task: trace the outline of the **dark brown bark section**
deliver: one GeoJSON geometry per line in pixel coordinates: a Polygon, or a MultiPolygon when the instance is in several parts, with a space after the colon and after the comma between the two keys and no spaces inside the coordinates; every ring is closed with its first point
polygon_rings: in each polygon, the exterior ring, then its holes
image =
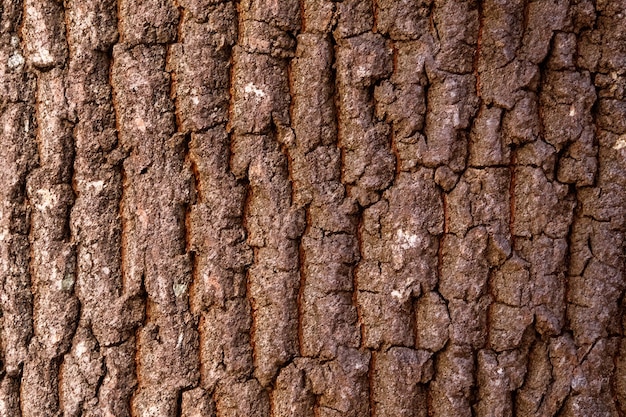
{"type": "Polygon", "coordinates": [[[342,0],[117,0],[2,0],[0,26],[0,416],[324,416],[616,416],[626,414],[626,345],[623,338],[624,244],[626,205],[626,5],[625,1],[551,0],[342,0]]]}

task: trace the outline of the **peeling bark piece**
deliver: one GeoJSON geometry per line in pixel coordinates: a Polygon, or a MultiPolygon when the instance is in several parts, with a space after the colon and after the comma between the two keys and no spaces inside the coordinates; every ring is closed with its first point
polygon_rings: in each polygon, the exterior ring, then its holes
{"type": "Polygon", "coordinates": [[[413,346],[414,332],[412,320],[412,298],[435,287],[438,245],[436,237],[443,232],[443,211],[439,194],[435,188],[431,169],[423,169],[414,173],[402,173],[398,175],[396,183],[383,194],[383,200],[365,210],[361,235],[361,250],[364,258],[355,273],[358,292],[357,299],[359,306],[365,346],[378,349],[382,345],[413,346]]]}
{"type": "Polygon", "coordinates": [[[470,121],[477,109],[478,101],[476,96],[474,75],[456,75],[448,74],[434,79],[429,87],[427,96],[428,108],[424,132],[426,138],[418,140],[418,162],[428,167],[435,167],[443,164],[448,165],[454,172],[461,172],[465,167],[465,161],[467,150],[467,135],[464,130],[468,128],[470,121]]]}
{"type": "MultiPolygon", "coordinates": [[[[490,240],[510,240],[509,226],[510,208],[509,194],[510,176],[509,170],[505,168],[489,168],[479,169],[469,168],[465,172],[453,190],[449,193],[447,209],[450,217],[448,227],[450,232],[456,234],[459,238],[463,236],[467,237],[473,226],[482,228],[490,240]]],[[[505,259],[509,254],[509,249],[503,247],[505,259]]],[[[474,234],[480,232],[474,230],[474,234]]]]}
{"type": "Polygon", "coordinates": [[[303,354],[307,356],[320,357],[326,359],[335,357],[340,346],[358,347],[360,343],[360,336],[357,326],[358,316],[352,301],[352,293],[342,292],[328,294],[310,287],[305,287],[301,297],[303,308],[307,313],[303,315],[301,325],[302,337],[304,341],[303,354]]]}
{"type": "Polygon", "coordinates": [[[189,227],[191,231],[190,249],[196,252],[195,261],[195,279],[190,288],[190,306],[193,313],[199,315],[199,337],[201,364],[201,379],[203,387],[208,391],[214,390],[217,383],[223,378],[249,375],[252,367],[252,350],[250,344],[250,308],[245,298],[245,269],[252,261],[252,252],[245,242],[245,233],[242,223],[245,195],[245,188],[237,184],[229,168],[229,136],[221,125],[203,134],[192,134],[190,145],[190,158],[196,170],[197,203],[191,208],[189,216],[189,227]]]}
{"type": "Polygon", "coordinates": [[[435,377],[430,386],[429,394],[431,407],[429,411],[434,416],[471,416],[472,412],[469,400],[470,390],[474,383],[474,379],[473,375],[475,367],[471,348],[454,345],[450,345],[439,356],[435,366],[435,377]]]}
{"type": "Polygon", "coordinates": [[[529,304],[530,300],[530,279],[529,264],[516,256],[507,260],[494,274],[491,280],[491,289],[496,301],[512,306],[521,307],[529,304]]]}
{"type": "Polygon", "coordinates": [[[139,288],[129,288],[131,294],[143,286],[147,294],[145,324],[137,334],[138,354],[138,389],[133,396],[132,407],[138,412],[150,415],[171,415],[176,408],[180,390],[195,384],[199,376],[198,335],[188,304],[188,289],[191,282],[191,264],[186,248],[184,208],[190,201],[190,169],[186,164],[181,135],[175,134],[173,104],[169,98],[170,78],[165,71],[165,49],[160,46],[139,46],[132,48],[115,46],[114,51],[113,81],[115,97],[119,107],[120,140],[131,152],[131,156],[124,164],[126,180],[122,214],[124,218],[126,235],[125,269],[139,288]],[[153,187],[154,183],[162,184],[158,190],[153,187]]]}
{"type": "Polygon", "coordinates": [[[562,336],[551,340],[548,349],[549,355],[551,376],[554,380],[550,385],[544,398],[539,408],[538,413],[552,415],[558,412],[567,398],[571,391],[572,383],[572,379],[574,375],[576,363],[576,353],[574,344],[570,337],[566,336],[562,336]]]}
{"type": "Polygon", "coordinates": [[[276,416],[283,417],[314,417],[315,398],[311,390],[312,389],[310,381],[306,378],[306,373],[294,364],[290,364],[281,371],[276,380],[276,387],[272,399],[272,409],[276,416]]]}
{"type": "Polygon", "coordinates": [[[490,104],[510,110],[515,106],[516,102],[523,98],[526,94],[525,89],[536,93],[539,79],[539,71],[538,66],[526,61],[515,60],[501,68],[490,68],[481,73],[481,96],[485,103],[490,104]]]}
{"type": "Polygon", "coordinates": [[[559,30],[564,26],[569,6],[567,1],[559,0],[539,0],[541,1],[531,2],[527,7],[527,27],[523,39],[522,56],[535,64],[539,64],[545,58],[548,53],[551,39],[554,31],[559,30]]]}
{"type": "Polygon", "coordinates": [[[339,39],[346,38],[362,34],[371,30],[374,24],[373,7],[372,0],[349,0],[342,2],[335,3],[336,11],[336,17],[337,21],[335,29],[333,33],[335,37],[339,39]]]}
{"type": "Polygon", "coordinates": [[[211,7],[206,12],[211,21],[207,23],[199,23],[188,14],[183,15],[180,27],[181,38],[178,43],[171,46],[167,65],[174,72],[175,80],[177,116],[183,132],[198,131],[214,127],[228,121],[230,70],[230,53],[236,39],[236,12],[234,4],[228,2],[221,5],[211,7]]]}
{"type": "Polygon", "coordinates": [[[82,412],[95,406],[97,402],[97,392],[105,371],[104,360],[98,348],[97,341],[86,329],[80,327],[73,339],[73,348],[65,357],[59,372],[62,376],[59,386],[59,397],[65,414],[71,416],[80,416],[82,412]]]}
{"type": "Polygon", "coordinates": [[[264,135],[249,138],[234,150],[233,158],[246,161],[247,169],[243,172],[249,183],[244,214],[248,245],[254,249],[254,261],[248,272],[246,296],[250,299],[252,318],[251,339],[256,378],[264,388],[276,378],[280,368],[296,355],[298,348],[298,292],[300,283],[298,241],[304,230],[304,211],[292,206],[290,173],[288,159],[291,155],[281,150],[279,144],[291,145],[295,138],[291,128],[289,70],[288,62],[282,58],[293,55],[295,45],[287,33],[297,31],[300,25],[299,1],[269,2],[253,0],[240,3],[240,47],[235,48],[232,80],[234,90],[231,126],[237,134],[264,135]]]}
{"type": "Polygon", "coordinates": [[[254,325],[252,340],[255,350],[255,375],[261,384],[266,387],[275,377],[279,368],[296,355],[298,347],[298,311],[297,300],[300,281],[297,240],[303,232],[304,219],[302,211],[291,207],[291,195],[286,158],[272,142],[270,138],[266,138],[265,146],[254,158],[248,169],[248,176],[250,183],[246,213],[246,222],[248,234],[248,244],[255,249],[255,260],[248,273],[248,294],[251,299],[254,325]]]}
{"type": "Polygon", "coordinates": [[[375,113],[377,119],[387,121],[391,126],[392,147],[397,158],[397,169],[407,172],[418,165],[418,141],[424,139],[420,132],[424,127],[426,112],[426,92],[424,86],[427,85],[425,70],[425,61],[430,58],[430,52],[425,43],[411,41],[393,43],[394,57],[394,71],[389,80],[382,81],[374,88],[374,97],[376,102],[375,113]]]}
{"type": "Polygon", "coordinates": [[[40,353],[42,348],[31,343],[33,355],[28,362],[24,365],[21,386],[24,391],[20,393],[20,406],[30,407],[23,411],[22,415],[27,417],[34,416],[41,417],[54,416],[59,409],[58,386],[58,361],[52,361],[46,358],[40,353]]]}
{"type": "Polygon", "coordinates": [[[300,17],[300,4],[298,0],[287,0],[280,2],[274,2],[271,0],[243,0],[240,6],[243,20],[252,20],[264,22],[285,31],[294,31],[299,29],[300,17]]]}
{"type": "Polygon", "coordinates": [[[524,14],[524,1],[517,0],[504,2],[495,0],[488,0],[482,3],[482,24],[480,36],[480,50],[478,58],[478,71],[481,73],[487,71],[491,68],[501,68],[515,59],[517,51],[521,45],[522,37],[525,29],[523,19],[519,18],[524,14]]]}
{"type": "Polygon", "coordinates": [[[148,44],[164,44],[176,40],[179,13],[173,0],[141,0],[137,2],[129,0],[120,0],[118,7],[119,13],[119,24],[121,41],[129,45],[148,44]]]}
{"type": "MultiPolygon", "coordinates": [[[[74,59],[80,60],[81,52],[89,54],[95,51],[104,52],[108,51],[111,47],[118,39],[116,2],[113,0],[100,0],[92,2],[82,2],[79,0],[73,0],[66,5],[65,13],[67,17],[67,38],[70,54],[74,53],[74,59]]],[[[73,60],[70,56],[70,62],[73,60]]]]}
{"type": "MultiPolygon", "coordinates": [[[[11,378],[18,377],[20,366],[26,359],[29,341],[33,330],[31,279],[29,268],[30,245],[28,237],[30,226],[30,220],[26,186],[26,178],[36,159],[37,146],[33,131],[24,127],[30,125],[33,109],[26,103],[8,105],[0,116],[0,122],[3,127],[2,145],[0,149],[0,163],[4,168],[0,175],[0,191],[2,210],[0,233],[3,243],[0,247],[0,277],[1,288],[0,305],[2,312],[2,324],[0,337],[2,341],[2,357],[4,369],[11,378]]],[[[20,384],[6,380],[3,384],[5,390],[20,384]]],[[[22,87],[26,89],[30,86],[26,84],[22,87]]]]}
{"type": "Polygon", "coordinates": [[[181,417],[215,417],[216,415],[215,405],[210,395],[206,391],[201,388],[196,388],[189,391],[183,391],[180,409],[181,417]]]}
{"type": "Polygon", "coordinates": [[[218,392],[216,404],[217,416],[226,415],[234,417],[262,417],[270,414],[269,402],[266,393],[256,380],[249,380],[245,382],[237,382],[230,380],[222,385],[218,392]]]}
{"type": "Polygon", "coordinates": [[[504,165],[509,163],[510,159],[510,150],[503,141],[501,135],[501,121],[503,112],[502,109],[482,107],[472,128],[469,144],[469,166],[481,166],[504,165]]]}
{"type": "Polygon", "coordinates": [[[591,118],[589,114],[596,98],[595,90],[592,86],[589,74],[582,74],[577,72],[563,71],[554,72],[550,71],[545,82],[545,86],[540,95],[541,106],[546,109],[542,114],[542,120],[545,140],[556,148],[558,153],[567,143],[576,141],[582,134],[584,128],[590,124],[591,118]]]}
{"type": "MultiPolygon", "coordinates": [[[[306,33],[298,35],[298,48],[296,52],[296,57],[291,64],[291,71],[293,102],[292,113],[295,138],[299,152],[306,154],[321,145],[331,145],[336,141],[336,119],[333,100],[332,71],[331,67],[334,54],[331,43],[328,37],[315,34],[306,33]]],[[[304,175],[302,181],[306,181],[310,175],[304,175]]]]}
{"type": "Polygon", "coordinates": [[[433,352],[436,352],[444,348],[449,338],[449,331],[450,319],[447,307],[444,301],[437,292],[429,292],[422,296],[416,303],[416,348],[423,349],[427,349],[433,352]]]}
{"type": "Polygon", "coordinates": [[[528,364],[524,384],[517,392],[515,403],[515,408],[516,412],[523,416],[530,415],[537,415],[549,388],[552,376],[552,368],[549,359],[548,348],[546,344],[540,341],[531,346],[528,356],[528,364]]]}
{"type": "Polygon", "coordinates": [[[231,138],[233,151],[237,149],[238,139],[229,137],[226,126],[229,109],[223,106],[230,101],[232,45],[236,42],[238,17],[234,3],[210,1],[185,2],[180,42],[172,52],[168,64],[175,72],[179,129],[192,132],[189,144],[189,157],[195,180],[195,200],[189,208],[186,224],[189,233],[188,250],[194,254],[192,272],[194,279],[189,288],[190,310],[198,320],[198,336],[200,364],[200,387],[183,394],[183,414],[205,413],[212,414],[218,413],[218,406],[231,394],[228,385],[249,377],[254,369],[250,332],[252,323],[250,305],[246,295],[246,269],[252,262],[253,253],[247,243],[243,222],[246,188],[238,182],[231,170],[231,163],[235,166],[234,173],[244,177],[250,160],[241,170],[236,169],[237,152],[231,153],[231,138]]]}
{"type": "Polygon", "coordinates": [[[27,196],[33,205],[32,224],[30,234],[33,256],[31,260],[31,276],[33,292],[33,335],[28,348],[28,359],[25,365],[21,386],[25,393],[22,398],[23,416],[38,415],[43,411],[44,415],[52,415],[60,411],[59,392],[59,366],[63,355],[69,350],[78,319],[79,303],[74,294],[74,286],[76,279],[76,253],[69,234],[69,214],[75,197],[71,186],[71,165],[73,158],[73,140],[71,130],[67,122],[68,118],[66,96],[66,72],[56,68],[44,73],[38,73],[37,94],[37,118],[39,125],[37,132],[39,167],[29,175],[26,185],[27,196]]]}
{"type": "Polygon", "coordinates": [[[432,15],[437,37],[440,44],[440,49],[436,59],[439,69],[455,74],[467,74],[472,72],[474,57],[474,48],[478,41],[479,23],[479,13],[476,2],[472,1],[435,0],[432,15]]]}
{"type": "Polygon", "coordinates": [[[381,0],[375,2],[376,12],[376,30],[382,33],[387,34],[394,40],[399,40],[416,39],[422,36],[428,32],[428,22],[426,18],[429,12],[429,1],[419,0],[411,0],[398,2],[391,0],[381,0]]]}
{"type": "Polygon", "coordinates": [[[299,355],[328,359],[337,357],[340,346],[359,347],[361,337],[358,327],[358,316],[354,301],[353,269],[358,259],[358,243],[354,202],[347,197],[345,185],[341,181],[341,151],[337,147],[337,122],[332,68],[335,55],[329,31],[333,12],[339,3],[303,1],[303,34],[299,34],[296,57],[291,63],[291,86],[293,97],[292,115],[294,139],[286,143],[293,189],[293,205],[305,207],[307,227],[300,241],[300,285],[298,297],[299,355]]]}
{"type": "Polygon", "coordinates": [[[521,341],[524,333],[533,320],[532,310],[526,307],[513,307],[503,304],[495,303],[490,306],[489,319],[490,326],[489,333],[489,344],[494,351],[499,352],[519,347],[521,341]]]}
{"type": "Polygon", "coordinates": [[[120,250],[122,227],[118,213],[122,192],[122,178],[120,167],[115,163],[111,164],[109,158],[118,151],[114,109],[109,78],[110,60],[106,53],[117,40],[117,12],[114,2],[103,0],[85,4],[79,1],[68,2],[66,11],[69,54],[68,77],[73,80],[66,93],[69,106],[76,120],[73,130],[75,141],[75,154],[73,172],[73,182],[76,199],[72,208],[70,229],[76,246],[76,294],[81,304],[81,315],[71,351],[65,355],[60,374],[60,395],[64,413],[68,415],[90,415],[114,411],[127,416],[132,389],[136,381],[133,374],[125,375],[116,387],[104,386],[104,381],[110,381],[109,375],[123,373],[122,370],[135,365],[132,356],[123,356],[122,364],[107,360],[103,353],[112,356],[111,349],[128,353],[126,346],[113,346],[131,338],[134,330],[143,320],[143,304],[139,298],[125,298],[122,293],[123,282],[120,250]]]}
{"type": "Polygon", "coordinates": [[[471,302],[475,301],[483,295],[485,291],[488,277],[488,265],[486,261],[487,233],[483,228],[478,227],[470,230],[465,238],[458,238],[453,235],[447,236],[443,244],[443,258],[442,275],[440,279],[440,292],[447,300],[456,299],[466,300],[471,302]]]}
{"type": "Polygon", "coordinates": [[[512,393],[522,385],[526,372],[524,361],[524,355],[519,351],[504,352],[498,355],[481,349],[477,356],[477,377],[480,388],[478,394],[480,399],[476,407],[476,415],[481,416],[497,415],[506,416],[513,416],[515,412],[515,406],[512,393]]]}
{"type": "Polygon", "coordinates": [[[290,100],[287,78],[287,65],[283,60],[263,54],[251,54],[236,47],[234,51],[233,84],[234,92],[231,126],[238,133],[267,134],[273,125],[288,126],[290,120],[288,104],[290,100]]]}
{"type": "Polygon", "coordinates": [[[615,365],[612,359],[616,353],[617,346],[615,338],[600,340],[591,349],[574,372],[571,384],[572,391],[562,408],[564,416],[601,415],[619,415],[613,397],[612,385],[607,378],[596,378],[592,376],[599,375],[612,374],[615,365]]]}
{"type": "Polygon", "coordinates": [[[367,376],[369,371],[370,353],[348,348],[340,348],[337,355],[337,359],[321,365],[314,372],[318,375],[311,375],[313,392],[320,396],[316,412],[321,416],[345,415],[351,417],[364,417],[369,415],[370,408],[368,399],[369,397],[367,376]]]}
{"type": "Polygon", "coordinates": [[[374,361],[372,398],[376,415],[385,416],[391,416],[414,417],[427,415],[427,405],[426,391],[421,383],[428,378],[428,367],[433,365],[430,361],[430,353],[422,351],[399,347],[394,347],[383,353],[376,353],[374,361]]]}
{"type": "Polygon", "coordinates": [[[539,137],[541,128],[540,123],[538,101],[537,97],[535,93],[525,91],[519,98],[513,107],[504,113],[502,121],[502,134],[505,138],[505,143],[519,144],[533,141],[539,137]]]}
{"type": "Polygon", "coordinates": [[[448,308],[451,323],[449,328],[450,340],[453,344],[462,346],[468,345],[476,349],[484,347],[487,340],[487,322],[488,318],[487,313],[491,300],[489,296],[484,296],[477,300],[472,302],[456,299],[448,300],[448,308]]]}
{"type": "Polygon", "coordinates": [[[16,417],[21,416],[20,407],[19,382],[17,379],[4,377],[0,383],[0,395],[2,399],[0,403],[0,414],[7,417],[16,417]]]}
{"type": "Polygon", "coordinates": [[[395,164],[395,159],[390,149],[388,125],[381,123],[376,123],[374,119],[374,104],[368,88],[381,79],[389,77],[392,70],[391,51],[383,36],[367,33],[356,37],[340,40],[337,52],[338,120],[341,127],[339,131],[339,146],[343,152],[343,180],[355,187],[351,192],[364,207],[376,201],[375,193],[385,188],[391,181],[395,164]]]}
{"type": "Polygon", "coordinates": [[[515,204],[516,210],[514,222],[514,233],[518,236],[527,237],[536,236],[542,233],[554,238],[565,237],[572,220],[574,202],[565,185],[549,181],[540,168],[522,166],[516,168],[515,197],[515,204]]]}
{"type": "Polygon", "coordinates": [[[126,416],[130,415],[130,399],[137,385],[134,357],[136,352],[135,345],[135,339],[132,335],[127,341],[121,343],[117,346],[111,347],[101,347],[101,353],[105,361],[105,367],[107,371],[102,379],[98,394],[99,402],[105,415],[109,414],[114,415],[126,416]],[[119,401],[122,397],[125,401],[119,401]]]}
{"type": "Polygon", "coordinates": [[[24,0],[24,11],[22,35],[24,39],[24,51],[27,61],[36,68],[44,70],[63,65],[67,57],[67,45],[65,39],[64,11],[62,5],[58,2],[54,0],[24,0]]]}
{"type": "Polygon", "coordinates": [[[226,302],[224,307],[209,309],[206,314],[202,314],[199,325],[200,344],[200,355],[203,359],[201,369],[201,379],[206,389],[213,390],[219,382],[226,381],[230,379],[240,379],[249,375],[252,370],[252,349],[250,345],[250,329],[251,323],[249,306],[246,300],[241,298],[226,302]]]}

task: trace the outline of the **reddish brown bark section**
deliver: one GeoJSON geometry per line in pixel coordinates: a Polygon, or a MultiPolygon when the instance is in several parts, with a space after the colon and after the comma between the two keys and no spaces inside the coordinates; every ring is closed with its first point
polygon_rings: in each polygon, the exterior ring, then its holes
{"type": "Polygon", "coordinates": [[[0,417],[37,416],[324,416],[618,416],[626,414],[626,347],[623,310],[626,201],[626,1],[559,0],[141,0],[1,0],[0,23],[0,417]]]}

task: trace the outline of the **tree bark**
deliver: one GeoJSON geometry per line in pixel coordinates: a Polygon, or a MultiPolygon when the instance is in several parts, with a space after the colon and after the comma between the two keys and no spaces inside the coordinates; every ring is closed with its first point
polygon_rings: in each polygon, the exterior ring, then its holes
{"type": "Polygon", "coordinates": [[[625,263],[626,193],[626,0],[553,0],[0,0],[0,417],[97,416],[265,417],[626,416],[625,263]]]}

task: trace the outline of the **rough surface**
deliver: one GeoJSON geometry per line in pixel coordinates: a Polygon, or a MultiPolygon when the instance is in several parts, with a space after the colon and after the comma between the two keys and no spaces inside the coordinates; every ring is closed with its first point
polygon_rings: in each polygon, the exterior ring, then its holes
{"type": "Polygon", "coordinates": [[[625,261],[626,205],[626,0],[0,0],[0,417],[141,417],[384,417],[505,416],[617,417],[626,415],[625,261]]]}

